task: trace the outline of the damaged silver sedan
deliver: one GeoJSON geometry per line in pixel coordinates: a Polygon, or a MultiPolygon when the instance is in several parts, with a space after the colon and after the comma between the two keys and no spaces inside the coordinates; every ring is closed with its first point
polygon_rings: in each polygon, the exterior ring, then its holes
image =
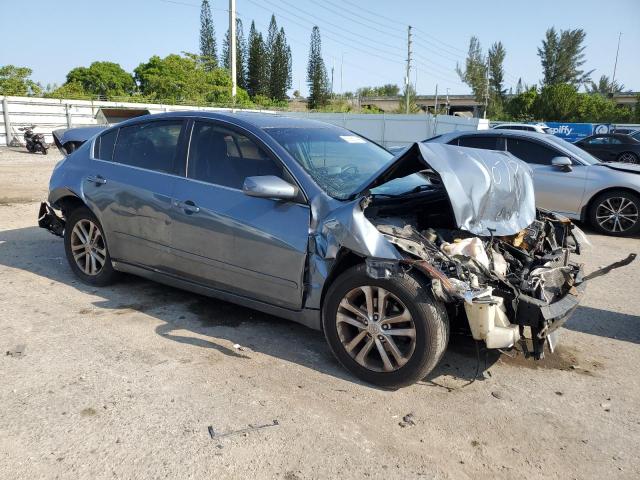
{"type": "Polygon", "coordinates": [[[319,122],[266,114],[183,112],[139,117],[107,129],[87,141],[77,138],[78,147],[57,166],[52,176],[48,202],[42,204],[38,224],[63,238],[70,267],[81,280],[93,285],[107,285],[126,272],[284,317],[323,331],[333,353],[346,368],[362,380],[386,387],[407,386],[426,376],[438,364],[449,342],[450,323],[465,324],[473,338],[495,349],[521,348],[532,358],[542,358],[547,344],[554,347],[555,331],[576,308],[586,288],[581,265],[573,260],[587,238],[566,218],[535,209],[530,168],[509,153],[478,150],[446,145],[416,143],[397,157],[355,133],[319,122]]]}

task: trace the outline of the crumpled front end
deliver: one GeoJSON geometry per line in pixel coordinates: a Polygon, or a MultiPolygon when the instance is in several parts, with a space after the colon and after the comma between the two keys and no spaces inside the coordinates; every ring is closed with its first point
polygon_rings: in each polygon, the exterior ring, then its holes
{"type": "Polygon", "coordinates": [[[553,349],[553,336],[549,335],[570,317],[585,292],[582,266],[571,259],[572,255],[580,250],[579,230],[567,219],[548,212],[539,211],[531,225],[515,234],[504,236],[475,236],[463,230],[433,229],[418,231],[410,222],[400,227],[397,220],[392,224],[385,223],[384,219],[376,219],[378,230],[405,255],[401,263],[421,271],[429,280],[434,295],[444,302],[458,305],[461,316],[465,315],[474,339],[485,341],[487,348],[509,348],[519,344],[536,358],[542,358],[546,340],[553,349]]]}

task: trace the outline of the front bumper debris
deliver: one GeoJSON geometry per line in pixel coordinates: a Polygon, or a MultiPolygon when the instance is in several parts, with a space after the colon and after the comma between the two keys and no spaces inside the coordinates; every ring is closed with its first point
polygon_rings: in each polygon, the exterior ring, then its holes
{"type": "Polygon", "coordinates": [[[61,237],[64,235],[65,221],[57,215],[52,207],[47,202],[42,202],[40,206],[38,217],[38,225],[43,228],[49,231],[53,234],[61,237]]]}

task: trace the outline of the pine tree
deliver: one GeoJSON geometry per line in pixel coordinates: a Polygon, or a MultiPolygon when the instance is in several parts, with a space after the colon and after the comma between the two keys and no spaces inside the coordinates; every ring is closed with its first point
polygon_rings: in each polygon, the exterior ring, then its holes
{"type": "Polygon", "coordinates": [[[321,40],[319,28],[315,25],[312,31],[310,45],[310,50],[307,71],[307,82],[309,89],[308,103],[307,105],[309,109],[316,109],[320,107],[325,106],[328,102],[329,97],[327,71],[321,53],[321,40]]]}
{"type": "Polygon", "coordinates": [[[271,66],[270,64],[269,94],[272,99],[278,101],[283,101],[287,99],[287,91],[291,86],[292,77],[291,74],[291,50],[287,43],[284,29],[282,27],[275,37],[270,56],[271,66]]]}
{"type": "Polygon", "coordinates": [[[486,58],[482,51],[481,45],[477,37],[472,36],[470,40],[468,53],[465,63],[465,69],[463,70],[456,64],[456,70],[462,81],[471,87],[476,101],[483,103],[486,91],[486,77],[487,71],[486,58]]]}
{"type": "Polygon", "coordinates": [[[201,6],[200,20],[201,24],[200,31],[200,53],[202,60],[205,65],[205,68],[210,69],[216,68],[218,64],[217,55],[217,51],[214,26],[210,6],[208,0],[203,0],[201,6]]]}
{"type": "MultiPolygon", "coordinates": [[[[242,20],[238,18],[236,20],[236,74],[237,84],[240,88],[247,89],[247,44],[244,38],[242,20]]],[[[223,44],[222,56],[224,68],[231,70],[230,51],[230,33],[228,29],[223,44]]]]}
{"type": "Polygon", "coordinates": [[[488,51],[489,63],[489,85],[492,92],[496,97],[503,99],[506,92],[503,85],[504,81],[504,72],[503,63],[506,56],[506,50],[501,42],[495,42],[488,51]]]}
{"type": "Polygon", "coordinates": [[[278,32],[277,21],[276,23],[275,15],[272,14],[269,25],[265,45],[267,76],[269,79],[271,75],[271,65],[272,63],[274,46],[278,32]]]}
{"type": "Polygon", "coordinates": [[[543,70],[542,87],[546,86],[567,83],[577,87],[590,81],[590,76],[593,71],[585,72],[579,68],[586,62],[584,53],[586,34],[582,29],[556,31],[554,27],[546,31],[542,46],[538,48],[538,52],[543,70]]]}
{"type": "Polygon", "coordinates": [[[249,34],[248,43],[247,81],[247,89],[251,97],[258,95],[268,95],[268,80],[266,68],[266,55],[264,41],[261,33],[257,32],[254,21],[252,21],[249,34]]]}

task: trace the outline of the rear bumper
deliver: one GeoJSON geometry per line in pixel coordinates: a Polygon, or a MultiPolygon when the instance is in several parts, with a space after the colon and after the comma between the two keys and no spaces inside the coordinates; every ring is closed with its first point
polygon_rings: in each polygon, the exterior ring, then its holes
{"type": "Polygon", "coordinates": [[[54,235],[62,237],[64,235],[65,223],[64,219],[58,216],[50,205],[46,202],[42,202],[40,206],[38,217],[38,225],[54,234],[54,235]]]}
{"type": "Polygon", "coordinates": [[[583,271],[581,265],[575,277],[575,283],[564,296],[554,302],[550,303],[521,294],[518,299],[515,323],[523,327],[530,327],[532,338],[533,355],[537,360],[544,357],[544,346],[547,336],[563,325],[575,311],[584,297],[586,290],[586,283],[583,279],[583,271]]]}

